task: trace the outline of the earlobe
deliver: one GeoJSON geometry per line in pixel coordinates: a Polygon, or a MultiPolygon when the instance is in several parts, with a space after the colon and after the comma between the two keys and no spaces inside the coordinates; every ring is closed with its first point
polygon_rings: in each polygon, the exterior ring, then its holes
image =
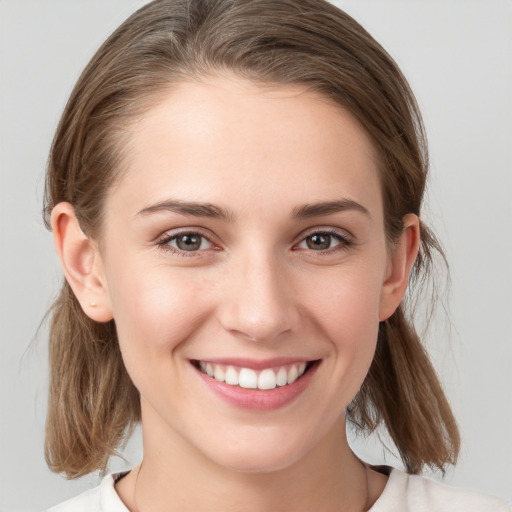
{"type": "Polygon", "coordinates": [[[87,316],[98,322],[106,322],[113,318],[108,295],[108,291],[102,269],[101,258],[96,244],[86,236],[80,227],[73,207],[70,203],[60,202],[52,209],[51,221],[56,251],[62,266],[65,277],[87,316]]]}
{"type": "Polygon", "coordinates": [[[403,217],[404,228],[398,241],[391,251],[389,269],[382,287],[379,314],[379,321],[385,320],[391,316],[400,304],[405,294],[409,278],[410,272],[418,253],[420,240],[420,222],[418,217],[413,214],[409,214],[403,217]]]}

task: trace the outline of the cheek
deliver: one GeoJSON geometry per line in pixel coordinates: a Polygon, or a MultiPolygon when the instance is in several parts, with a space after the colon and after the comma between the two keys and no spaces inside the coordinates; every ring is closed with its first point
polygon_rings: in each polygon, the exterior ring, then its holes
{"type": "Polygon", "coordinates": [[[348,272],[336,279],[327,280],[322,288],[312,294],[310,304],[313,309],[316,323],[323,331],[333,347],[332,357],[338,376],[354,383],[352,391],[355,395],[366,374],[372,361],[376,346],[379,324],[379,312],[381,281],[379,275],[372,275],[367,267],[366,271],[356,269],[352,272],[348,272]]]}
{"type": "Polygon", "coordinates": [[[109,287],[114,317],[123,358],[130,375],[136,380],[133,374],[151,368],[152,372],[170,363],[169,355],[180,346],[181,342],[190,338],[199,327],[206,316],[208,299],[205,295],[202,282],[186,272],[175,272],[160,267],[150,268],[146,265],[137,268],[144,268],[144,272],[134,271],[129,279],[126,278],[126,269],[113,274],[109,287]]]}
{"type": "Polygon", "coordinates": [[[347,338],[353,338],[358,332],[363,333],[379,323],[379,310],[382,281],[379,274],[372,275],[372,271],[367,268],[348,269],[328,275],[322,281],[317,283],[311,294],[310,304],[315,311],[319,322],[328,329],[332,339],[344,338],[343,333],[347,335],[353,334],[347,338]]]}

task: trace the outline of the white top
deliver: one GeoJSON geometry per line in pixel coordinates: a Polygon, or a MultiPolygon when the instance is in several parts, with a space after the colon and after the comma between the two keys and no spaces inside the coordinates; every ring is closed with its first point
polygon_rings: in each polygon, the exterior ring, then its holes
{"type": "MultiPolygon", "coordinates": [[[[428,478],[414,475],[409,475],[397,469],[392,469],[386,486],[382,494],[372,507],[369,512],[512,512],[512,507],[505,502],[497,498],[470,490],[451,487],[428,478]]],[[[47,512],[129,512],[128,508],[124,505],[114,488],[114,483],[117,476],[112,474],[104,477],[99,486],[48,510],[47,512]]]]}

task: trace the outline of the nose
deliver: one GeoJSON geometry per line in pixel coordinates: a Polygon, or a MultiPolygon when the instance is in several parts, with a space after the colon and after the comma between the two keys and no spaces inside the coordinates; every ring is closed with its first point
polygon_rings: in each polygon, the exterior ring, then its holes
{"type": "Polygon", "coordinates": [[[293,281],[285,263],[279,262],[272,254],[264,255],[258,255],[252,254],[231,267],[228,274],[224,277],[226,285],[223,289],[223,298],[218,310],[219,319],[224,329],[239,337],[258,342],[269,342],[274,341],[286,334],[296,331],[299,325],[300,316],[293,288],[293,281]]]}

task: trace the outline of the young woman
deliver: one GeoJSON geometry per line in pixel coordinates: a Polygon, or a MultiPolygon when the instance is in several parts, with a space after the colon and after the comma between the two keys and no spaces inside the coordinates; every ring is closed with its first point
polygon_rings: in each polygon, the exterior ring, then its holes
{"type": "Polygon", "coordinates": [[[419,218],[428,165],[420,115],[409,87],[393,61],[362,27],[339,9],[319,0],[156,0],[130,17],[102,46],[82,74],[67,105],[52,146],[47,179],[46,212],[66,279],[52,313],[50,340],[51,375],[46,447],[49,467],[74,478],[104,467],[135,422],[142,422],[144,457],[129,473],[105,476],[101,486],[51,510],[56,511],[312,511],[506,511],[506,503],[474,492],[454,490],[418,476],[424,466],[443,468],[456,462],[460,438],[449,405],[407,313],[406,289],[426,279],[438,241],[419,218]],[[346,435],[347,419],[366,432],[384,423],[408,472],[368,466],[351,452],[346,435]]]}

